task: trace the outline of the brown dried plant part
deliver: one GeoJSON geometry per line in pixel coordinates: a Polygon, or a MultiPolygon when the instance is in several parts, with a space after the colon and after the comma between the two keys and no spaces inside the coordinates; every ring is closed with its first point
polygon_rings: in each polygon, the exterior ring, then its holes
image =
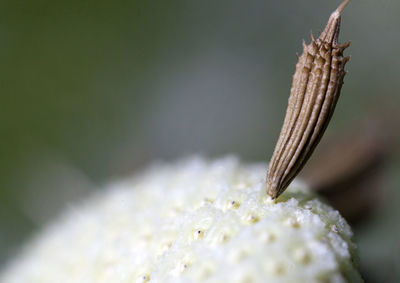
{"type": "Polygon", "coordinates": [[[338,38],[340,29],[341,13],[350,0],[346,0],[332,13],[324,30],[317,40],[311,34],[312,42],[307,46],[303,41],[303,53],[298,59],[294,76],[284,123],[269,166],[267,176],[267,193],[273,198],[277,198],[288,186],[303,167],[319,142],[332,116],[339,97],[345,74],[344,66],[350,57],[343,57],[343,51],[351,43],[338,44],[338,38]]]}
{"type": "Polygon", "coordinates": [[[380,204],[387,192],[388,186],[381,184],[385,182],[385,170],[392,160],[398,148],[400,139],[400,133],[392,130],[399,128],[400,115],[389,108],[384,108],[384,110],[370,111],[364,121],[353,124],[344,131],[332,136],[318,149],[318,158],[312,159],[301,174],[303,179],[310,185],[311,189],[321,195],[353,225],[367,219],[370,215],[380,204]]]}

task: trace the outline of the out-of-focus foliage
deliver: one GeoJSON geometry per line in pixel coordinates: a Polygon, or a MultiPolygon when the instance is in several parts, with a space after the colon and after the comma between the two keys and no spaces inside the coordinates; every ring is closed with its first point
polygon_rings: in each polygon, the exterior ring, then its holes
{"type": "MultiPolygon", "coordinates": [[[[278,134],[286,105],[297,52],[301,52],[301,39],[309,40],[309,30],[318,34],[339,2],[326,0],[288,1],[259,0],[255,1],[224,0],[218,1],[102,1],[71,0],[12,1],[0,1],[0,261],[6,260],[18,246],[40,226],[68,205],[115,176],[128,174],[141,165],[153,159],[176,158],[192,152],[201,152],[211,156],[233,153],[250,160],[265,160],[269,158],[278,134]]],[[[352,55],[339,104],[327,134],[334,135],[336,131],[364,118],[374,109],[400,104],[398,72],[400,43],[398,14],[400,3],[394,0],[374,1],[352,1],[343,14],[341,41],[351,40],[352,44],[346,53],[352,55]]],[[[356,232],[361,251],[361,262],[372,278],[394,280],[398,274],[400,247],[397,239],[400,201],[397,188],[400,184],[396,173],[400,168],[399,161],[395,158],[385,176],[386,195],[382,207],[373,218],[356,232]]]]}

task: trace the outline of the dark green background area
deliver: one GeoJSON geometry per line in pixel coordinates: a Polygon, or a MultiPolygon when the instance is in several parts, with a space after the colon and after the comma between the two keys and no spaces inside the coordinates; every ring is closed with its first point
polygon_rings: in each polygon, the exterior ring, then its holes
{"type": "MultiPolygon", "coordinates": [[[[301,52],[301,39],[309,40],[309,32],[319,33],[339,2],[326,0],[286,1],[242,1],[236,0],[174,1],[0,1],[0,262],[4,263],[25,241],[62,210],[114,178],[131,174],[136,169],[155,159],[174,159],[193,153],[201,153],[213,157],[234,153],[246,160],[267,161],[278,136],[286,105],[297,52],[301,52]]],[[[341,98],[327,134],[332,136],[377,110],[390,106],[396,109],[400,102],[398,73],[400,42],[400,5],[398,1],[353,0],[343,14],[341,41],[351,40],[353,45],[345,52],[352,56],[341,98]]],[[[355,231],[360,246],[362,267],[378,282],[391,282],[399,278],[400,244],[395,235],[399,233],[399,161],[398,152],[385,173],[386,201],[368,223],[355,231]]]]}

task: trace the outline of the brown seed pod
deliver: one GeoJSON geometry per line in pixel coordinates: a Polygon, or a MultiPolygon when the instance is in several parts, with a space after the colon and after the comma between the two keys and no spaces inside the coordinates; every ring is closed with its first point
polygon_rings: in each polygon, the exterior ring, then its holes
{"type": "Polygon", "coordinates": [[[350,57],[343,57],[343,51],[351,43],[338,44],[338,39],[340,28],[341,12],[350,0],[346,0],[332,13],[324,30],[317,40],[311,35],[312,42],[307,46],[303,41],[303,53],[298,59],[291,89],[286,115],[277,144],[270,162],[267,174],[267,193],[273,198],[277,198],[287,187],[303,167],[319,142],[330,120],[339,97],[345,74],[344,66],[350,57]]]}

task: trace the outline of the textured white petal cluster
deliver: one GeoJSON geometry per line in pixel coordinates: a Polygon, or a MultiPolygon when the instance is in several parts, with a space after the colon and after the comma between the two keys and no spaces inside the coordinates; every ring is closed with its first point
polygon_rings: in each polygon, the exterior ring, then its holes
{"type": "Polygon", "coordinates": [[[271,282],[362,282],[354,260],[355,253],[351,229],[339,213],[312,196],[304,185],[294,182],[276,202],[267,196],[265,190],[265,177],[266,164],[244,165],[234,157],[210,161],[195,157],[170,164],[158,164],[127,180],[111,184],[107,189],[66,213],[40,234],[0,275],[0,282],[53,282],[97,282],[271,282]]]}

